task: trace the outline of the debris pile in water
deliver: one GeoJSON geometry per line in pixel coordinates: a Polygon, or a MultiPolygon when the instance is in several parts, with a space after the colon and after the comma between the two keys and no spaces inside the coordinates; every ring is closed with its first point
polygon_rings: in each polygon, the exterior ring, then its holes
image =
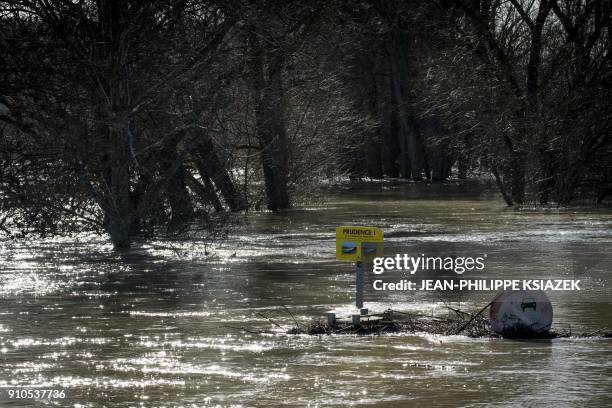
{"type": "Polygon", "coordinates": [[[472,314],[448,307],[451,313],[443,317],[396,311],[389,309],[383,313],[360,316],[359,323],[355,324],[349,320],[338,320],[332,325],[320,319],[315,319],[307,325],[297,324],[285,333],[290,334],[327,335],[335,334],[378,335],[392,333],[423,333],[441,335],[463,335],[475,338],[499,338],[548,339],[568,337],[612,337],[612,333],[603,329],[590,333],[572,334],[571,330],[559,330],[533,331],[526,327],[516,329],[510,332],[498,333],[492,330],[489,319],[478,314],[472,314]]]}
{"type": "Polygon", "coordinates": [[[352,321],[337,320],[335,324],[331,325],[317,318],[305,326],[296,326],[287,331],[288,334],[308,334],[312,335],[329,334],[343,334],[376,335],[391,333],[423,333],[447,335],[460,333],[471,337],[488,337],[496,334],[490,330],[488,319],[478,316],[472,319],[473,316],[465,312],[457,311],[454,316],[442,317],[395,311],[390,309],[381,314],[373,314],[362,316],[359,323],[354,325],[352,321]],[[473,320],[466,327],[462,329],[469,320],[473,320]]]}
{"type": "MultiPolygon", "coordinates": [[[[480,315],[491,303],[478,312],[473,314],[447,306],[449,313],[445,316],[437,316],[406,312],[387,309],[384,313],[356,315],[359,319],[336,319],[333,313],[333,320],[314,319],[307,324],[300,323],[286,306],[284,310],[293,318],[294,326],[289,329],[261,313],[256,313],[267,320],[282,332],[291,335],[333,335],[337,334],[362,335],[379,335],[397,333],[412,334],[461,335],[476,338],[550,339],[571,337],[576,338],[612,338],[612,332],[604,328],[595,331],[582,333],[572,333],[571,326],[566,329],[552,329],[536,331],[526,326],[514,326],[513,330],[500,333],[493,330],[489,319],[480,315]]],[[[278,331],[248,329],[244,327],[225,326],[253,334],[277,334],[278,331]]]]}

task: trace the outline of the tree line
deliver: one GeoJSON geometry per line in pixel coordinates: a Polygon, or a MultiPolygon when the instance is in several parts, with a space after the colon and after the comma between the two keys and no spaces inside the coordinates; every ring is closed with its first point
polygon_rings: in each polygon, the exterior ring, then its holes
{"type": "Polygon", "coordinates": [[[195,221],[204,225],[218,213],[264,208],[275,211],[290,208],[315,186],[338,176],[424,180],[492,176],[508,205],[536,203],[565,205],[582,197],[601,202],[612,192],[611,94],[612,4],[604,0],[499,0],[371,1],[171,0],[129,1],[117,0],[0,1],[0,229],[11,236],[58,234],[91,229],[108,234],[116,248],[128,247],[134,238],[181,232],[195,221]]]}

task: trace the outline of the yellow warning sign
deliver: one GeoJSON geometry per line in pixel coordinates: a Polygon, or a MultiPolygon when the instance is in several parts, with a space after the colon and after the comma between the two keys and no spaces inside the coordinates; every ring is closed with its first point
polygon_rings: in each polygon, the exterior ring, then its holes
{"type": "Polygon", "coordinates": [[[381,229],[376,227],[344,226],[336,227],[336,257],[338,260],[353,261],[360,261],[370,257],[383,256],[383,234],[381,229]]]}

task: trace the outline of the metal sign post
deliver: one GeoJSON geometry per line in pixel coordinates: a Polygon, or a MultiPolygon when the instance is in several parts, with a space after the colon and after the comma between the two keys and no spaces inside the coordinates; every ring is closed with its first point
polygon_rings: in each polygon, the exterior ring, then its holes
{"type": "Polygon", "coordinates": [[[360,310],[363,306],[363,301],[364,281],[364,277],[363,264],[361,261],[357,261],[356,264],[356,307],[360,310]]]}

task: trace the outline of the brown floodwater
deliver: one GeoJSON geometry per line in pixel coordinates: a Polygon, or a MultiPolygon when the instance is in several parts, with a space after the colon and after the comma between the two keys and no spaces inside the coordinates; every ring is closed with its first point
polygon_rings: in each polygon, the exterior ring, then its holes
{"type": "MultiPolygon", "coordinates": [[[[92,236],[3,243],[0,247],[0,406],[140,407],[245,406],[434,406],[438,407],[523,406],[612,406],[612,340],[571,338],[548,341],[520,341],[429,335],[335,336],[288,336],[264,317],[288,329],[294,324],[287,307],[301,323],[323,316],[329,310],[348,315],[352,311],[354,266],[334,260],[334,227],[345,224],[374,225],[384,229],[386,254],[405,253],[444,256],[488,256],[482,278],[581,279],[581,292],[548,293],[554,308],[554,326],[578,333],[612,327],[612,213],[611,209],[514,210],[506,208],[497,195],[480,186],[465,183],[421,184],[387,182],[346,185],[327,195],[325,203],[280,214],[250,213],[232,229],[228,238],[208,246],[201,242],[150,242],[124,253],[115,253],[103,238],[92,236]],[[9,399],[9,390],[65,389],[65,398],[47,400],[9,399]],[[256,334],[265,329],[272,334],[256,334]]],[[[379,294],[367,292],[365,306],[375,311],[389,308],[438,314],[446,313],[445,304],[472,311],[486,304],[495,293],[432,294],[403,292],[379,294]]]]}

